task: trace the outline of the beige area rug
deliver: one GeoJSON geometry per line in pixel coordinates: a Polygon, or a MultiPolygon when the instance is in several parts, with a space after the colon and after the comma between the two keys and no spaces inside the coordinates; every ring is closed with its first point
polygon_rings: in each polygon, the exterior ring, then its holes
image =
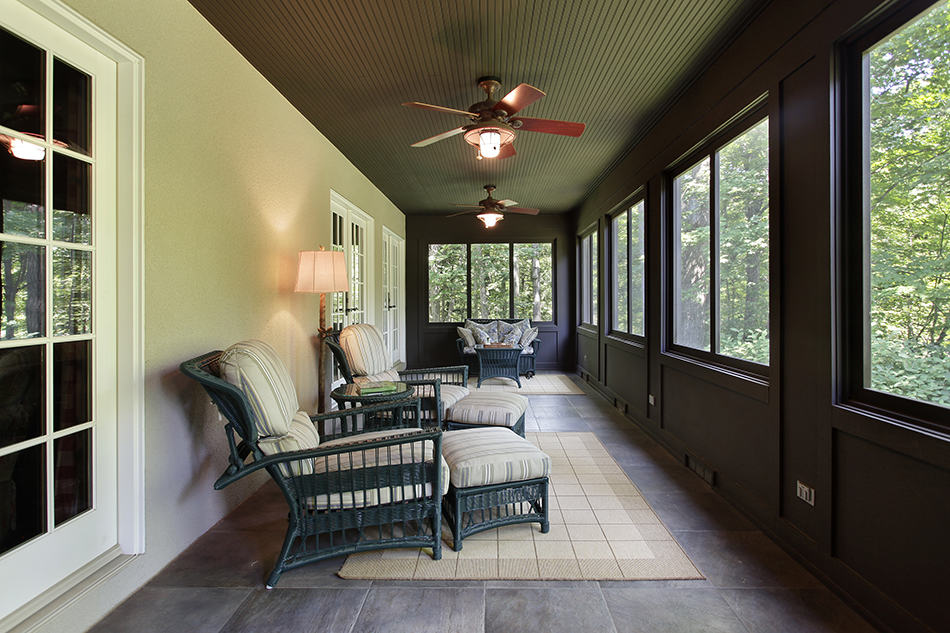
{"type": "Polygon", "coordinates": [[[466,537],[461,552],[451,550],[451,531],[443,525],[443,560],[432,561],[429,548],[382,550],[349,555],[338,575],[346,579],[543,580],[646,580],[699,579],[703,577],[655,514],[636,487],[611,457],[593,433],[581,432],[528,433],[526,437],[547,453],[552,459],[549,518],[551,523],[549,534],[542,534],[538,523],[508,526],[466,537]]]}
{"type": "Polygon", "coordinates": [[[560,373],[536,374],[531,380],[520,376],[521,386],[520,390],[515,381],[507,378],[490,378],[482,382],[481,388],[477,388],[477,377],[469,377],[468,386],[472,392],[483,392],[500,391],[530,395],[585,394],[583,390],[574,383],[568,375],[560,373]]]}

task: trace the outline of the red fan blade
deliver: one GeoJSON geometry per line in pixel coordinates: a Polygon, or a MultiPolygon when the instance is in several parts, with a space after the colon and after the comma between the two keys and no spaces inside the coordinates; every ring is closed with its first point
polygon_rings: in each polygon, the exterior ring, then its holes
{"type": "Polygon", "coordinates": [[[504,110],[510,116],[518,112],[524,108],[545,96],[544,92],[528,84],[522,83],[517,86],[512,90],[499,102],[493,108],[497,110],[504,110]]]}
{"type": "Polygon", "coordinates": [[[514,206],[518,204],[517,202],[509,199],[505,199],[500,201],[499,200],[499,204],[506,207],[510,206],[514,206]]]}
{"type": "Polygon", "coordinates": [[[451,214],[444,217],[450,218],[462,215],[485,211],[480,207],[478,208],[471,209],[451,214]]]}
{"type": "Polygon", "coordinates": [[[511,213],[531,215],[537,215],[540,209],[517,207],[508,207],[504,209],[504,213],[511,213]]]}
{"type": "Polygon", "coordinates": [[[476,116],[470,112],[447,107],[417,102],[407,102],[407,103],[400,104],[404,106],[437,111],[465,116],[472,118],[476,116]]]}
{"type": "Polygon", "coordinates": [[[515,155],[516,153],[513,143],[509,143],[501,146],[499,155],[495,158],[502,159],[507,158],[515,155]]]}
{"type": "Polygon", "coordinates": [[[423,147],[461,133],[464,131],[464,127],[459,127],[417,142],[411,145],[411,147],[423,147]]]}
{"type": "Polygon", "coordinates": [[[585,128],[585,124],[581,123],[535,118],[520,117],[515,120],[521,121],[522,125],[518,129],[524,131],[531,131],[576,137],[580,137],[585,128]]]}

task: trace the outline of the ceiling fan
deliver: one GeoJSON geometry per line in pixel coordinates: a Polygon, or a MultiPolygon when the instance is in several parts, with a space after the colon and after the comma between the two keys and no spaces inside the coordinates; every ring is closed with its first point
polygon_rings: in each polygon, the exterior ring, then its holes
{"type": "Polygon", "coordinates": [[[543,91],[524,83],[518,85],[499,101],[494,100],[494,92],[502,85],[499,77],[488,76],[477,79],[477,85],[485,91],[487,98],[468,107],[468,111],[418,102],[406,102],[403,106],[431,110],[464,116],[470,119],[470,123],[412,144],[412,147],[422,147],[462,133],[465,141],[480,149],[477,158],[506,158],[516,154],[513,143],[517,130],[539,132],[575,137],[579,137],[585,129],[584,123],[515,116],[519,111],[546,95],[543,91]]]}
{"type": "Polygon", "coordinates": [[[445,216],[449,218],[472,213],[479,213],[476,217],[482,221],[487,228],[491,228],[504,218],[503,213],[512,213],[530,215],[537,215],[540,210],[533,208],[527,208],[516,206],[518,203],[512,200],[496,200],[491,196],[496,187],[490,184],[483,187],[488,193],[488,197],[478,202],[478,208],[465,204],[456,204],[455,206],[471,207],[465,210],[445,216]]]}

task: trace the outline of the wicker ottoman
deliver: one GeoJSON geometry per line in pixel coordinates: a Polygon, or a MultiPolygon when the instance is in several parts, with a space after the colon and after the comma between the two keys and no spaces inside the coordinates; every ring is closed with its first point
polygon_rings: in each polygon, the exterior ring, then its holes
{"type": "Polygon", "coordinates": [[[446,428],[450,430],[468,429],[478,427],[507,427],[522,437],[525,437],[525,414],[528,404],[528,399],[520,394],[501,392],[472,393],[447,408],[445,412],[446,428]]]}
{"type": "Polygon", "coordinates": [[[548,508],[548,477],[550,470],[550,458],[530,442],[505,428],[495,427],[448,431],[443,434],[442,453],[450,472],[450,484],[448,492],[443,498],[443,511],[453,535],[453,550],[459,551],[466,536],[482,531],[516,523],[540,522],[542,534],[549,531],[548,508]]]}

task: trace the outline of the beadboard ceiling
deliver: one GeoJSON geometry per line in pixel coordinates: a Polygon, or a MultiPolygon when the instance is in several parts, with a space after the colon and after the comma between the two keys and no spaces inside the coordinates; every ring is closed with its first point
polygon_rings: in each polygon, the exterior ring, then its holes
{"type": "Polygon", "coordinates": [[[512,199],[546,213],[567,212],[584,200],[600,179],[646,132],[661,114],[764,4],[756,0],[191,0],[192,4],[358,168],[405,213],[449,214],[453,203],[473,203],[484,197],[483,184],[497,185],[496,199],[512,199]],[[544,91],[548,95],[524,110],[523,116],[585,122],[588,126],[580,139],[522,131],[515,141],[517,156],[502,160],[475,160],[476,151],[458,136],[419,149],[410,144],[468,122],[460,116],[401,107],[402,102],[417,101],[463,109],[485,97],[474,81],[485,74],[502,78],[499,98],[523,81],[544,91]]]}

